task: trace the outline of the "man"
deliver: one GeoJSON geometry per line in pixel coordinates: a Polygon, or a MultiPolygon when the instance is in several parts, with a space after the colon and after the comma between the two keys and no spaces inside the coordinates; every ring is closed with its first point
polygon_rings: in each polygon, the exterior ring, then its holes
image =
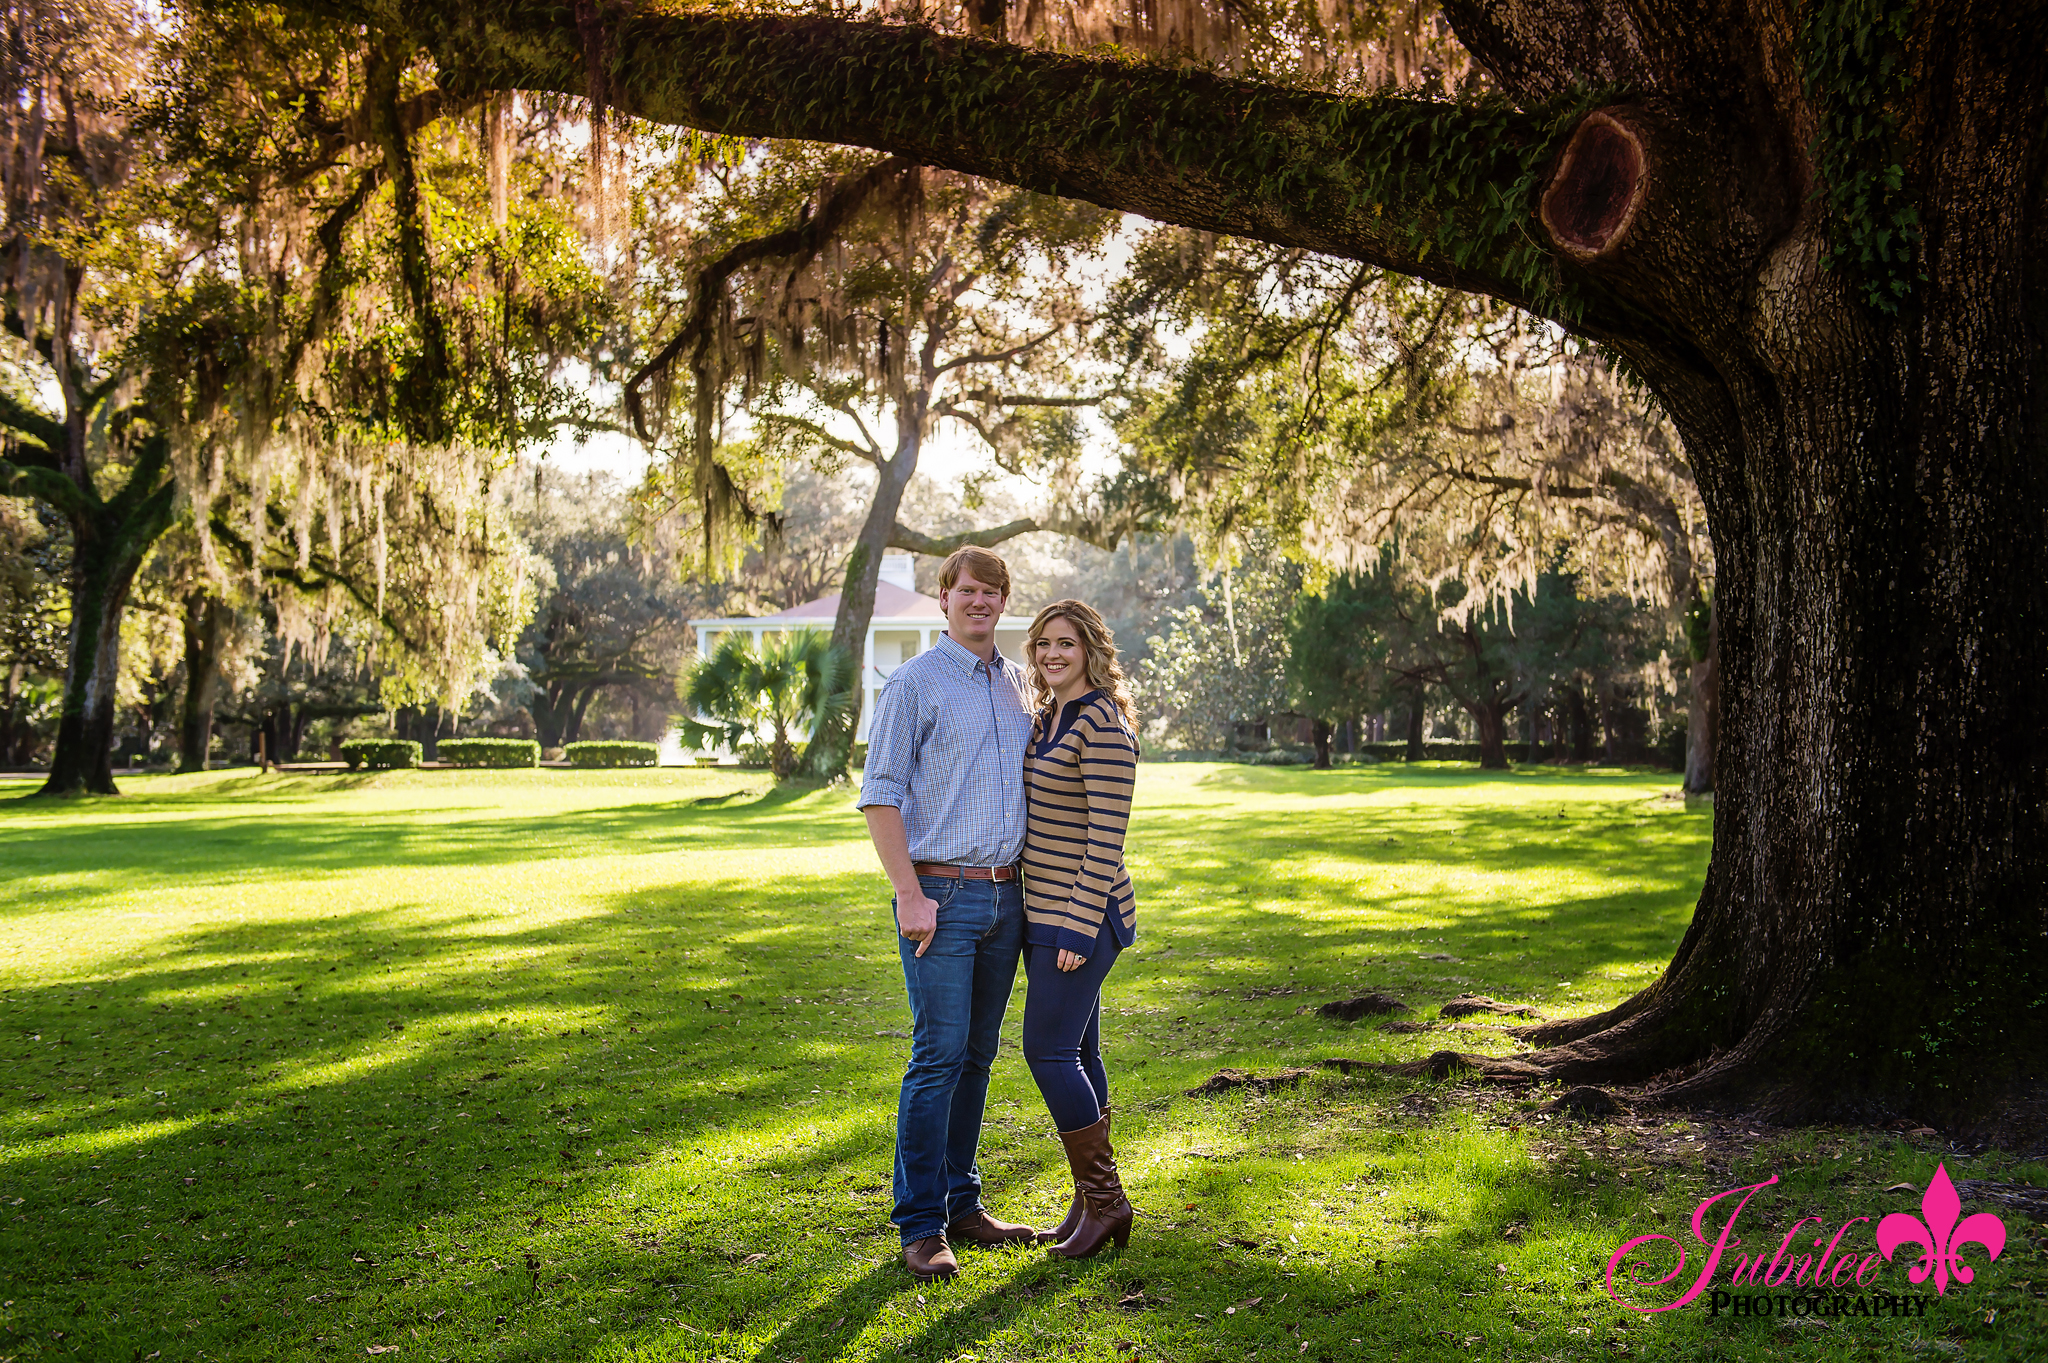
{"type": "Polygon", "coordinates": [[[1024,916],[1019,870],[1026,820],[1022,762],[1031,727],[1020,668],[995,651],[994,631],[1007,603],[1010,580],[1005,560],[987,549],[968,546],[947,557],[940,571],[940,600],[948,626],[934,647],[896,669],[880,694],[872,724],[859,804],[895,895],[894,911],[913,1022],[911,1055],[900,1093],[892,1218],[902,1237],[906,1267],[922,1281],[957,1273],[954,1243],[985,1245],[1038,1239],[1033,1228],[997,1221],[982,1207],[976,1157],[991,1066],[1021,953],[1024,916]]]}

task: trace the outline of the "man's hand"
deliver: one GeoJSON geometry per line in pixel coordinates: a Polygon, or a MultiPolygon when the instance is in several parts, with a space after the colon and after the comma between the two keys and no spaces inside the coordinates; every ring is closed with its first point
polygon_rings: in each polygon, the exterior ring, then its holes
{"type": "Polygon", "coordinates": [[[1079,968],[1086,963],[1087,958],[1069,950],[1061,949],[1058,953],[1056,961],[1057,968],[1063,972],[1070,972],[1079,968]]]}
{"type": "Polygon", "coordinates": [[[915,956],[922,958],[928,948],[936,929],[937,903],[919,889],[908,895],[898,894],[896,901],[896,916],[899,935],[918,944],[915,956]]]}
{"type": "Polygon", "coordinates": [[[936,928],[937,903],[923,893],[908,850],[907,837],[899,809],[886,805],[867,806],[864,811],[879,860],[895,891],[897,927],[901,936],[919,944],[915,956],[923,957],[936,928]]]}

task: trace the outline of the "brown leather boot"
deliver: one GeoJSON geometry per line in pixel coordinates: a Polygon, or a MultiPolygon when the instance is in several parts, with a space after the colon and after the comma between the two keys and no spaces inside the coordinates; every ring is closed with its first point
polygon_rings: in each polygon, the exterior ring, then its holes
{"type": "MultiPolygon", "coordinates": [[[[1059,1225],[1043,1237],[1047,1243],[1058,1244],[1069,1238],[1080,1223],[1084,1202],[1077,1185],[1068,1211],[1059,1225]]],[[[1105,1126],[1105,1140],[1108,1135],[1108,1125],[1112,1111],[1112,1105],[1104,1105],[1101,1110],[1101,1119],[1105,1126]]]]}
{"type": "Polygon", "coordinates": [[[1108,1140],[1109,1122],[1107,1115],[1085,1129],[1060,1133],[1083,1206],[1078,1226],[1066,1239],[1052,1246],[1050,1252],[1068,1258],[1091,1257],[1112,1239],[1120,1249],[1127,1243],[1135,1214],[1122,1190],[1112,1148],[1108,1140]]]}
{"type": "Polygon", "coordinates": [[[903,1256],[907,1269],[920,1281],[932,1281],[950,1278],[958,1273],[959,1265],[944,1233],[918,1239],[904,1247],[903,1256]]]}
{"type": "Polygon", "coordinates": [[[989,1215],[984,1208],[978,1209],[952,1221],[948,1226],[946,1234],[950,1242],[964,1245],[989,1246],[1016,1243],[1029,1243],[1042,1239],[1042,1233],[1029,1226],[1001,1221],[989,1215]]]}

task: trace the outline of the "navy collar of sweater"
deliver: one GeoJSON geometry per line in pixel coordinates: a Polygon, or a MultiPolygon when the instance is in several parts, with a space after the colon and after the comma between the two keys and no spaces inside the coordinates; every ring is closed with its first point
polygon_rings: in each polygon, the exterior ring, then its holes
{"type": "Polygon", "coordinates": [[[1045,740],[1048,744],[1058,742],[1073,724],[1081,711],[1086,705],[1104,694],[1100,688],[1094,688],[1068,702],[1061,708],[1056,729],[1045,740]]]}

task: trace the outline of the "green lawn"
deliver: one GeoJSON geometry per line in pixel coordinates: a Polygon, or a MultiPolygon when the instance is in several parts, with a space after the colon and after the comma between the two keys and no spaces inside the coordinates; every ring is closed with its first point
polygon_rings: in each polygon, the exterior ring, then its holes
{"type": "MultiPolygon", "coordinates": [[[[1109,981],[1106,1022],[1125,1182],[1143,1215],[1128,1252],[1070,1265],[1025,1249],[972,1255],[954,1284],[919,1287],[900,1268],[887,1212],[894,1101],[909,1026],[883,886],[846,791],[777,793],[741,772],[532,772],[131,778],[123,799],[63,804],[0,797],[0,1360],[294,1358],[824,1360],[1539,1358],[2023,1357],[2045,1349],[2041,1230],[2013,1217],[2000,1261],[1911,1321],[1712,1320],[1701,1307],[1637,1317],[1608,1300],[1601,1278],[1619,1242],[1655,1230],[1679,1235],[1701,1196],[1779,1173],[1756,1230],[1773,1242],[1800,1215],[1914,1210],[1936,1160],[1934,1140],[1825,1129],[1744,1136],[1724,1169],[1726,1123],[1655,1115],[1601,1125],[1539,1119],[1534,1096],[1322,1072],[1294,1090],[1190,1099],[1184,1092],[1224,1065],[1267,1072],[1332,1056],[1408,1060],[1442,1048],[1511,1052],[1497,1032],[1398,1032],[1319,1019],[1310,1005],[1376,988],[1404,996],[1422,1018],[1465,989],[1561,1014],[1607,1006],[1654,977],[1683,930],[1707,857],[1711,815],[1686,809],[1662,775],[1379,766],[1329,772],[1148,764],[1131,836],[1140,939],[1109,981]]],[[[1010,1048],[998,1068],[983,1159],[997,1213],[1051,1223],[1065,1206],[1065,1169],[1026,1070],[1010,1048]]],[[[2048,1168],[1948,1153],[1951,1175],[2048,1183],[2048,1168]]],[[[1910,1292],[1902,1262],[1869,1290],[1910,1292]]]]}

